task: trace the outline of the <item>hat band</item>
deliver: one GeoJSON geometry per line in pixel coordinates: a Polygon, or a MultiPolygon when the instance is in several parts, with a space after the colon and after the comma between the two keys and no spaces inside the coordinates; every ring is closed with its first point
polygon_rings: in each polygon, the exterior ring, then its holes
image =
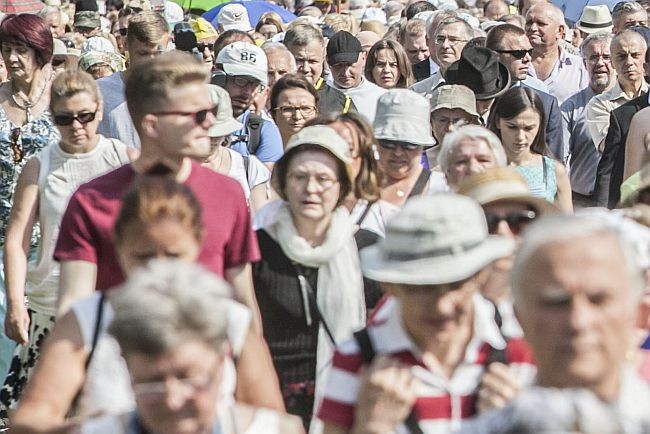
{"type": "Polygon", "coordinates": [[[577,24],[579,25],[586,28],[591,28],[595,29],[608,27],[613,25],[613,24],[612,20],[606,23],[601,23],[597,24],[593,23],[588,23],[581,21],[577,24]]]}
{"type": "Polygon", "coordinates": [[[464,243],[453,245],[452,247],[433,249],[416,252],[395,252],[397,251],[388,252],[385,256],[387,260],[400,262],[405,261],[412,261],[421,259],[445,256],[453,256],[473,249],[481,245],[485,241],[483,240],[464,243]]]}

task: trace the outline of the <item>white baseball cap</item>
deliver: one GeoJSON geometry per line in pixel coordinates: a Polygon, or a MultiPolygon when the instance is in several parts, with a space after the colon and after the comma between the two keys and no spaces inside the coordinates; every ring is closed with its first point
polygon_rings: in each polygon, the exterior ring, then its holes
{"type": "Polygon", "coordinates": [[[242,41],[238,41],[224,47],[218,54],[216,63],[222,65],[223,70],[227,75],[236,76],[248,76],[257,79],[264,85],[268,85],[267,64],[267,58],[263,50],[255,45],[242,41]]]}
{"type": "Polygon", "coordinates": [[[224,30],[224,31],[233,29],[247,32],[253,29],[250,22],[247,10],[243,5],[236,3],[231,3],[222,7],[217,16],[217,22],[224,30]]]}

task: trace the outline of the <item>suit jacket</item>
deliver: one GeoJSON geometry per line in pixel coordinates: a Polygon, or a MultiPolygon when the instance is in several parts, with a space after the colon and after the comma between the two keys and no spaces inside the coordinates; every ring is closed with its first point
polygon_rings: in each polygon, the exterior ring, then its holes
{"type": "Polygon", "coordinates": [[[417,82],[421,81],[427,78],[431,75],[430,71],[430,67],[429,58],[427,57],[426,59],[413,65],[412,66],[413,73],[416,81],[417,82]]]}
{"type": "Polygon", "coordinates": [[[597,169],[596,182],[594,190],[594,199],[597,206],[606,206],[611,209],[615,208],[620,200],[620,187],[623,181],[623,175],[625,159],[625,144],[633,116],[642,109],[649,106],[647,92],[615,109],[610,115],[610,124],[606,138],[604,150],[597,169]]]}

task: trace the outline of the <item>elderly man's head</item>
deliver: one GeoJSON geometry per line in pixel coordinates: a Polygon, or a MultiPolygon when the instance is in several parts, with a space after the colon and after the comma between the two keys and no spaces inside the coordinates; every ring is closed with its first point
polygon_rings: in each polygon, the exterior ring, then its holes
{"type": "Polygon", "coordinates": [[[648,16],[646,11],[637,1],[622,1],[617,3],[612,13],[613,29],[613,33],[617,34],[630,27],[639,26],[648,27],[648,16]]]}
{"type": "Polygon", "coordinates": [[[647,46],[644,37],[639,33],[633,30],[625,30],[615,36],[611,43],[611,48],[612,64],[617,73],[619,82],[623,86],[627,87],[630,86],[636,89],[640,87],[644,79],[644,68],[647,46]]]}
{"type": "Polygon", "coordinates": [[[618,394],[620,368],[630,350],[634,350],[633,333],[639,302],[645,286],[641,271],[635,261],[635,251],[611,224],[597,217],[557,215],[541,220],[533,225],[525,235],[513,266],[512,285],[516,314],[538,362],[538,383],[545,387],[588,388],[605,400],[614,400],[618,394]]]}
{"type": "Polygon", "coordinates": [[[446,135],[441,148],[438,160],[442,170],[445,174],[450,187],[455,190],[465,178],[473,174],[492,168],[506,166],[507,162],[505,151],[498,137],[485,128],[474,125],[466,125],[446,135]]]}
{"type": "Polygon", "coordinates": [[[485,4],[484,9],[484,15],[487,19],[492,20],[497,20],[503,16],[507,15],[510,13],[508,5],[505,1],[501,0],[490,0],[485,4]]]}
{"type": "Polygon", "coordinates": [[[474,32],[471,26],[465,21],[457,17],[449,17],[442,20],[437,26],[434,33],[428,32],[430,54],[436,58],[442,72],[444,73],[451,64],[457,61],[460,57],[461,53],[467,42],[473,38],[474,32]]]}
{"type": "Polygon", "coordinates": [[[287,74],[296,72],[296,62],[294,56],[283,43],[269,41],[263,44],[261,48],[266,53],[267,61],[268,87],[272,88],[275,83],[283,76],[287,74]]]}
{"type": "Polygon", "coordinates": [[[563,36],[566,26],[562,11],[556,6],[550,3],[542,2],[533,5],[527,12],[525,29],[528,37],[534,49],[540,51],[553,48],[558,46],[559,41],[563,36]]]}
{"type": "Polygon", "coordinates": [[[610,48],[612,37],[611,33],[607,32],[597,32],[589,35],[583,42],[581,46],[581,53],[590,78],[590,87],[599,94],[608,89],[616,75],[612,63],[611,49],[610,48]]]}

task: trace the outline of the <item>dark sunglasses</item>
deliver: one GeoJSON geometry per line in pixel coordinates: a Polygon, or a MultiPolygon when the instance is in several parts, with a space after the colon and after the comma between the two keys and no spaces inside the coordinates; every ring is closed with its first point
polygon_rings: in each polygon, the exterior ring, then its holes
{"type": "Polygon", "coordinates": [[[517,59],[522,59],[527,55],[533,56],[532,55],[533,50],[532,49],[528,49],[526,50],[522,49],[520,50],[495,50],[497,53],[510,54],[517,59]]]}
{"type": "Polygon", "coordinates": [[[212,113],[216,119],[218,108],[218,104],[208,109],[205,109],[194,112],[174,111],[167,111],[157,112],[151,113],[158,116],[176,115],[179,116],[193,116],[194,120],[197,125],[203,125],[207,118],[208,113],[212,113]]]}
{"type": "Polygon", "coordinates": [[[508,225],[510,229],[514,234],[518,234],[529,224],[534,221],[537,215],[534,211],[521,211],[508,213],[504,215],[488,211],[485,214],[488,227],[488,232],[491,234],[496,234],[498,230],[498,227],[501,221],[505,221],[508,225]]]}
{"type": "Polygon", "coordinates": [[[127,36],[128,30],[128,28],[126,27],[124,28],[120,28],[118,29],[119,35],[123,37],[127,36]]]}
{"type": "Polygon", "coordinates": [[[205,43],[197,43],[197,49],[200,53],[204,52],[204,51],[206,48],[212,51],[213,44],[205,43]]]}
{"type": "Polygon", "coordinates": [[[422,146],[415,144],[403,142],[380,141],[379,144],[382,148],[389,150],[394,150],[398,147],[402,148],[402,150],[406,150],[411,151],[419,149],[422,149],[422,146]]]}
{"type": "Polygon", "coordinates": [[[53,59],[52,57],[51,65],[54,67],[58,67],[64,64],[66,60],[65,58],[60,58],[54,57],[53,59]]]}
{"type": "Polygon", "coordinates": [[[79,122],[83,125],[94,121],[96,116],[96,112],[84,112],[76,115],[66,114],[54,115],[53,119],[55,124],[61,126],[67,126],[72,125],[75,120],[79,122]]]}

